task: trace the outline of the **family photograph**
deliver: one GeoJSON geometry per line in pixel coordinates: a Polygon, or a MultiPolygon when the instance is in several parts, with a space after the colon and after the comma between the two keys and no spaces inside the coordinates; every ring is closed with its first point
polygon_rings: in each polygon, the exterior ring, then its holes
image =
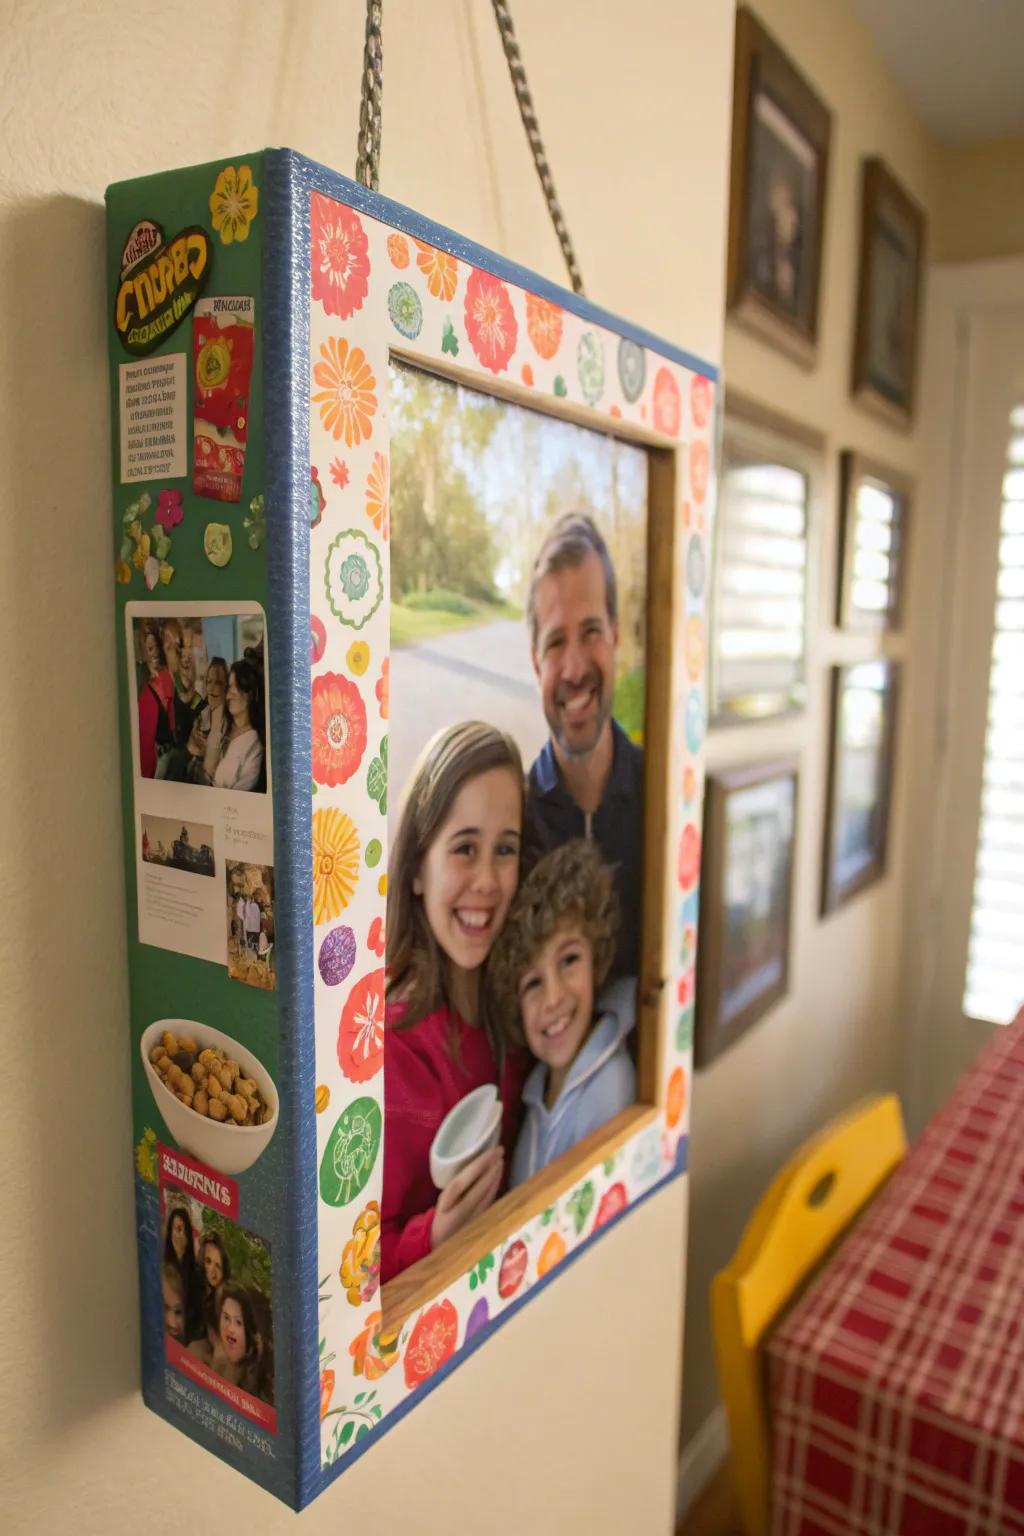
{"type": "Polygon", "coordinates": [[[497,1200],[636,1101],[636,1001],[643,883],[644,797],[643,719],[646,564],[646,457],[640,448],[402,369],[393,421],[392,596],[393,801],[388,881],[385,1064],[386,1137],[381,1232],[382,1278],[385,1282],[426,1256],[497,1200]],[[471,1095],[493,1100],[475,1135],[453,1140],[451,1112],[471,1095]]]}
{"type": "Polygon", "coordinates": [[[267,785],[265,675],[263,618],[257,614],[218,614],[195,618],[163,614],[133,620],[138,726],[138,772],[142,778],[182,782],[230,790],[265,792],[267,785]]]}

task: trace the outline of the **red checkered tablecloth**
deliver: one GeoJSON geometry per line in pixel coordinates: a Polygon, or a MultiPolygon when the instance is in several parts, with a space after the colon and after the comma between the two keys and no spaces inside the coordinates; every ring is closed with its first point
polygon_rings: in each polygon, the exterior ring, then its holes
{"type": "Polygon", "coordinates": [[[1024,1010],[1012,1026],[998,1031],[914,1148],[768,1342],[767,1359],[772,1431],[772,1532],[783,1536],[1024,1536],[1024,1010]]]}

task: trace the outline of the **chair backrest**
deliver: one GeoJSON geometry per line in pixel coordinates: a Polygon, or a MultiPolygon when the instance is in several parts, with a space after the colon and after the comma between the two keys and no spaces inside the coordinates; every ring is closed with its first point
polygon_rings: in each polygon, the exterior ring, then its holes
{"type": "Polygon", "coordinates": [[[711,1286],[712,1321],[722,1396],[730,1427],[733,1480],[746,1536],[767,1536],[769,1520],[769,1434],[761,1377],[759,1344],[790,1298],[839,1235],[906,1154],[906,1139],[899,1100],[894,1094],[868,1099],[831,1123],[799,1149],[780,1172],[757,1205],[730,1264],[716,1275],[711,1286]]]}

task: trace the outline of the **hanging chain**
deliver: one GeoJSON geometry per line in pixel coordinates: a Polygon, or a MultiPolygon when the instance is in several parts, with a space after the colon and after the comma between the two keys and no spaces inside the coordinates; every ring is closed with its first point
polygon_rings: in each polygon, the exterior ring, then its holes
{"type": "MultiPolygon", "coordinates": [[[[574,293],[583,293],[583,281],[547,160],[512,20],[506,0],[492,0],[493,6],[521,116],[553,225],[560,244],[574,293]]],[[[357,145],[356,180],[374,191],[378,190],[382,123],[382,0],[368,0],[361,92],[359,131],[357,145]]]]}
{"type": "Polygon", "coordinates": [[[361,99],[355,179],[373,191],[378,190],[382,121],[382,0],[367,0],[367,14],[361,92],[361,99]]]}
{"type": "Polygon", "coordinates": [[[515,91],[520,112],[554,228],[563,252],[573,291],[579,294],[583,293],[583,282],[572,243],[556,193],[553,180],[540,135],[538,123],[510,13],[505,0],[492,0],[493,7],[515,91]]]}

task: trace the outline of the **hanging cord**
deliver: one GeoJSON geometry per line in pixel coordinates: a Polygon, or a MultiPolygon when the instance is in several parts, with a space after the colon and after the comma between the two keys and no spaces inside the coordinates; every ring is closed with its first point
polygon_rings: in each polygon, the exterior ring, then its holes
{"type": "Polygon", "coordinates": [[[572,243],[556,193],[553,180],[540,135],[538,123],[510,13],[505,0],[492,0],[493,6],[521,116],[552,221],[567,267],[573,292],[583,294],[583,282],[572,243]]]}
{"type": "Polygon", "coordinates": [[[382,0],[367,0],[367,12],[361,93],[359,128],[355,179],[373,191],[378,191],[382,120],[382,0]]]}

